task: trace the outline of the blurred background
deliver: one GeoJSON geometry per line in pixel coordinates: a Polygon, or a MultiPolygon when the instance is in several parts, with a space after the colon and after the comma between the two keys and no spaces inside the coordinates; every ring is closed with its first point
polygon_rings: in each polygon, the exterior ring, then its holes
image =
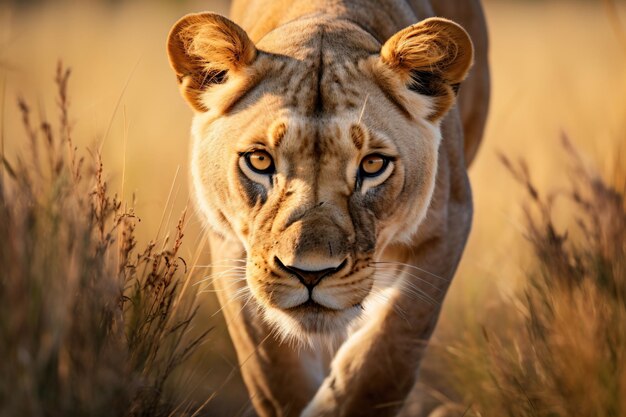
{"type": "MultiPolygon", "coordinates": [[[[624,149],[626,127],[626,3],[596,0],[582,1],[513,1],[493,0],[484,2],[491,40],[492,96],[491,109],[484,141],[470,172],[475,199],[475,215],[473,231],[459,271],[448,296],[437,333],[437,343],[444,345],[470,323],[490,322],[490,303],[513,292],[525,274],[524,259],[530,255],[523,236],[521,201],[524,190],[517,185],[498,160],[498,152],[527,161],[534,181],[540,190],[562,186],[568,181],[567,166],[559,140],[565,132],[590,164],[594,164],[603,176],[615,172],[616,153],[624,149]]],[[[148,241],[159,227],[167,201],[173,216],[165,216],[173,226],[180,211],[189,204],[187,173],[191,111],[180,96],[165,53],[165,39],[172,24],[185,13],[207,10],[228,14],[228,1],[215,0],[195,1],[67,1],[3,1],[0,5],[0,90],[3,151],[10,159],[26,146],[16,97],[24,97],[34,104],[34,112],[43,115],[56,113],[54,75],[58,59],[73,70],[70,82],[71,120],[78,145],[102,150],[109,186],[129,200],[136,194],[140,238],[148,241]]],[[[248,404],[231,346],[213,294],[202,292],[202,326],[215,328],[188,366],[184,386],[194,388],[188,395],[201,400],[217,392],[206,410],[224,415],[236,415],[248,404]]],[[[190,258],[201,243],[201,221],[195,216],[190,222],[181,256],[190,258]]],[[[557,207],[556,221],[567,216],[567,207],[557,207]]]]}

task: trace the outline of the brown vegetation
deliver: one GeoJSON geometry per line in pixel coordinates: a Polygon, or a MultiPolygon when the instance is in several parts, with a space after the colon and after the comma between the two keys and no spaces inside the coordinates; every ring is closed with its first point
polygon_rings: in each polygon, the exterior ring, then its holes
{"type": "Polygon", "coordinates": [[[608,182],[586,167],[566,137],[562,142],[572,164],[570,189],[543,195],[532,182],[530,170],[525,162],[515,163],[501,155],[502,162],[527,192],[525,235],[534,253],[533,263],[528,268],[528,280],[511,299],[501,299],[490,309],[490,316],[498,319],[474,324],[473,328],[458,329],[457,337],[452,337],[447,346],[435,346],[435,357],[448,363],[439,376],[456,387],[463,400],[461,406],[451,407],[466,415],[504,417],[560,417],[583,416],[605,417],[626,415],[626,316],[626,177],[621,171],[612,176],[612,182],[608,182]],[[561,232],[554,220],[554,207],[560,198],[571,204],[573,213],[566,229],[561,232]]]}
{"type": "Polygon", "coordinates": [[[133,210],[108,191],[99,154],[92,154],[86,160],[73,144],[68,111],[68,81],[70,72],[59,65],[57,74],[59,122],[57,127],[45,119],[34,123],[30,107],[21,99],[19,104],[30,153],[13,164],[4,157],[0,189],[0,357],[0,415],[50,416],[135,416],[186,415],[190,408],[167,386],[175,371],[204,339],[206,332],[191,338],[189,331],[196,314],[192,294],[183,294],[181,278],[185,275],[185,261],[178,256],[185,225],[185,214],[180,220],[173,236],[150,242],[144,249],[138,249],[135,237],[136,216],[133,210]]]}

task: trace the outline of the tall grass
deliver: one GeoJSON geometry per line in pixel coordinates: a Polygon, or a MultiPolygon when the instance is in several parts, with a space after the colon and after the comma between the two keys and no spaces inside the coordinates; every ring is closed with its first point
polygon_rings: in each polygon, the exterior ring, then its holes
{"type": "Polygon", "coordinates": [[[462,396],[464,405],[455,408],[464,415],[510,417],[613,417],[626,415],[626,281],[626,177],[621,164],[617,164],[616,172],[607,180],[587,168],[568,140],[564,137],[564,147],[572,163],[570,188],[542,195],[532,181],[530,171],[524,162],[514,163],[502,155],[502,162],[528,193],[528,204],[526,210],[526,237],[533,250],[534,265],[528,269],[528,279],[522,291],[510,300],[502,300],[489,315],[497,320],[482,324],[482,332],[459,332],[462,336],[440,356],[448,360],[451,373],[448,378],[462,396]],[[563,219],[555,219],[555,205],[564,203],[561,199],[570,204],[571,220],[559,229],[563,219]]]}
{"type": "Polygon", "coordinates": [[[182,294],[181,279],[186,273],[185,261],[177,255],[184,236],[185,213],[181,218],[172,236],[139,248],[134,234],[138,218],[131,207],[109,192],[99,154],[84,155],[73,145],[72,128],[69,113],[68,83],[70,72],[59,64],[56,74],[58,117],[56,125],[45,119],[35,122],[32,110],[24,100],[19,101],[28,154],[11,163],[3,156],[0,189],[0,416],[145,416],[186,415],[192,406],[181,401],[169,385],[176,371],[205,338],[206,332],[191,337],[190,330],[196,314],[193,293],[182,294]]]}

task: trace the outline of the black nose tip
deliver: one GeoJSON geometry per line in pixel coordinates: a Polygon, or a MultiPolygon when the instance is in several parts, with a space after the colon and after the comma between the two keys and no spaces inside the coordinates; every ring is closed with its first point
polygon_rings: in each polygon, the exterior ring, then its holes
{"type": "Polygon", "coordinates": [[[296,276],[301,283],[310,290],[314,288],[321,280],[341,270],[346,264],[348,260],[344,260],[337,268],[329,268],[321,270],[305,270],[288,265],[283,264],[278,257],[275,257],[275,262],[279,267],[296,276]]]}

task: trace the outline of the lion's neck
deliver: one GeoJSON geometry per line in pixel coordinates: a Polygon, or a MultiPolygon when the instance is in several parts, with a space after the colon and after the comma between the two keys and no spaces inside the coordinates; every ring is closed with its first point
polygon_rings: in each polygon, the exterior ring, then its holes
{"type": "Polygon", "coordinates": [[[432,8],[428,0],[284,0],[280,1],[262,0],[235,0],[232,9],[232,16],[248,33],[253,41],[257,42],[268,33],[281,25],[298,19],[317,14],[322,15],[331,15],[338,19],[346,19],[358,24],[375,37],[381,44],[399,30],[420,20],[433,15],[432,8]],[[372,13],[372,10],[384,11],[384,13],[372,13]]]}

